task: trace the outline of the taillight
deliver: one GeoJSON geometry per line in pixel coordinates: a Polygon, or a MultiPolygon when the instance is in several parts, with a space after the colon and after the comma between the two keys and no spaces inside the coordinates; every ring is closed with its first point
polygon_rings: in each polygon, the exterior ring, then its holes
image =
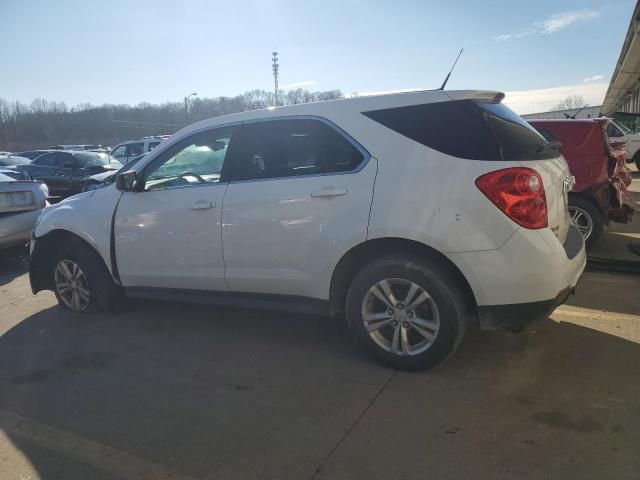
{"type": "Polygon", "coordinates": [[[490,172],[476,179],[476,186],[504,213],[511,219],[525,228],[534,229],[544,228],[548,226],[547,204],[542,179],[537,172],[529,168],[516,167],[490,172]]]}

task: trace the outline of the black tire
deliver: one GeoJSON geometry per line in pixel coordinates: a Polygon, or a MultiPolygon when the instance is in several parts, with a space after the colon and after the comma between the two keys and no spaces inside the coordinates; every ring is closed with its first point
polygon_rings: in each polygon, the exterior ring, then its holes
{"type": "Polygon", "coordinates": [[[73,240],[58,249],[54,256],[51,270],[53,290],[60,305],[69,310],[81,313],[88,313],[98,311],[118,311],[124,309],[125,299],[123,291],[113,281],[102,259],[94,249],[78,240],[73,240]],[[81,310],[72,309],[63,299],[56,282],[56,269],[61,261],[70,261],[77,265],[84,277],[83,285],[89,293],[88,305],[81,310]]]}
{"type": "MultiPolygon", "coordinates": [[[[375,359],[388,366],[402,370],[422,370],[434,365],[454,353],[462,340],[466,327],[464,301],[457,282],[447,269],[428,258],[403,255],[394,255],[375,260],[363,267],[352,280],[347,296],[345,312],[350,330],[357,343],[368,351],[375,359]],[[372,287],[383,279],[399,279],[416,284],[431,296],[439,314],[440,327],[435,338],[426,350],[412,355],[393,353],[379,345],[367,331],[363,318],[363,303],[372,296],[368,293],[372,287]]],[[[390,325],[393,332],[398,328],[390,325]]],[[[411,333],[416,339],[416,331],[411,333]]],[[[398,292],[398,297],[402,296],[402,292],[398,292]]]]}
{"type": "MultiPolygon", "coordinates": [[[[569,206],[570,208],[578,209],[586,215],[591,222],[592,226],[590,234],[587,234],[585,241],[587,248],[593,246],[601,236],[603,232],[605,224],[605,220],[602,214],[596,205],[591,200],[578,196],[570,196],[569,201],[569,206]]],[[[583,233],[583,237],[585,237],[584,231],[583,233]]]]}

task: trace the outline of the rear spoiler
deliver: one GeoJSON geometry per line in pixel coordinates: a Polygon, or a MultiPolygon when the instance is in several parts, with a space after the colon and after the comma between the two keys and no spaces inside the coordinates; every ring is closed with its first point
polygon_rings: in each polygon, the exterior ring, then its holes
{"type": "Polygon", "coordinates": [[[457,91],[443,91],[451,100],[476,100],[491,103],[500,103],[504,99],[505,95],[503,92],[495,91],[487,91],[465,90],[461,90],[457,91]]]}

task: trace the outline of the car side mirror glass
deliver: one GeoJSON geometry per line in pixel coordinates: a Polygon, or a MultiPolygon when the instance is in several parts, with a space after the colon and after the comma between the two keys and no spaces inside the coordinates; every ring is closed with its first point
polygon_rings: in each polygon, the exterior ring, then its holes
{"type": "Polygon", "coordinates": [[[138,179],[135,171],[128,171],[116,175],[115,184],[116,182],[116,188],[121,191],[142,191],[144,188],[144,181],[138,179]]]}

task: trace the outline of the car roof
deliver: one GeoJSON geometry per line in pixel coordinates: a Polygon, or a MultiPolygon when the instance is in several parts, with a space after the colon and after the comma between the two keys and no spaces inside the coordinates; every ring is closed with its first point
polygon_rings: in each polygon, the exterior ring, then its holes
{"type": "Polygon", "coordinates": [[[333,119],[362,113],[367,111],[458,100],[477,100],[496,103],[500,102],[504,97],[504,93],[498,91],[478,90],[415,90],[389,93],[361,94],[348,98],[284,106],[273,107],[224,115],[203,120],[185,127],[173,135],[170,140],[177,139],[188,133],[197,131],[204,128],[264,119],[292,116],[318,116],[333,119]]]}

